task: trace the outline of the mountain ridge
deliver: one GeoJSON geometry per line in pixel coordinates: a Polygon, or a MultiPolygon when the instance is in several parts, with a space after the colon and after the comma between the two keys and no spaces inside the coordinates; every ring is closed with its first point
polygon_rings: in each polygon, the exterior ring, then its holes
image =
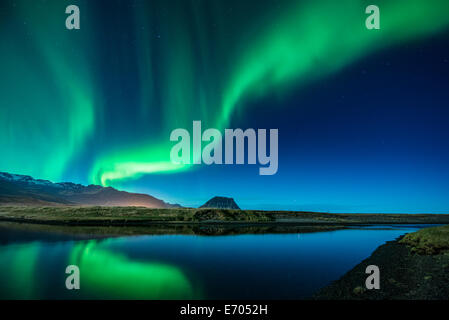
{"type": "Polygon", "coordinates": [[[0,205],[11,205],[40,206],[44,205],[55,206],[73,205],[88,206],[104,206],[108,207],[119,206],[139,206],[151,208],[166,208],[179,207],[179,205],[174,205],[167,203],[148,194],[136,193],[121,191],[111,187],[104,187],[92,184],[87,186],[70,182],[66,182],[54,183],[48,180],[36,179],[27,175],[13,174],[5,172],[0,172],[0,205]]]}
{"type": "Polygon", "coordinates": [[[229,209],[240,210],[239,206],[236,203],[233,198],[219,196],[215,196],[202,205],[200,208],[212,208],[225,209],[229,209]]]}

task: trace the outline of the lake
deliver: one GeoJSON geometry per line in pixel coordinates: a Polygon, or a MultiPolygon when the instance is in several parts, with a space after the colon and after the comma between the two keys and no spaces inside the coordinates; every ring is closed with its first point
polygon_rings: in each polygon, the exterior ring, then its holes
{"type": "Polygon", "coordinates": [[[217,236],[182,235],[144,235],[105,237],[98,239],[87,239],[43,230],[35,231],[7,226],[0,227],[0,299],[305,299],[322,287],[337,279],[371,254],[377,247],[406,233],[415,231],[422,227],[418,225],[355,227],[348,229],[307,233],[269,234],[249,234],[217,236]],[[66,277],[65,270],[68,265],[77,265],[80,271],[80,290],[67,290],[65,286],[66,277]]]}

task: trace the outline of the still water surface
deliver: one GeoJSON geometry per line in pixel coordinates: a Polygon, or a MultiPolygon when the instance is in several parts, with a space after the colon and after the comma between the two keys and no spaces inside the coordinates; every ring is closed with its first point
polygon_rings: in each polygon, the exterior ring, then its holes
{"type": "Polygon", "coordinates": [[[46,232],[34,233],[5,229],[0,229],[0,299],[298,299],[307,298],[322,287],[337,279],[367,257],[380,245],[401,235],[418,230],[421,226],[382,226],[310,233],[276,234],[248,234],[224,236],[170,235],[150,235],[115,237],[89,240],[81,240],[46,232]],[[65,270],[68,265],[77,265],[80,269],[80,290],[67,290],[65,286],[65,270]]]}

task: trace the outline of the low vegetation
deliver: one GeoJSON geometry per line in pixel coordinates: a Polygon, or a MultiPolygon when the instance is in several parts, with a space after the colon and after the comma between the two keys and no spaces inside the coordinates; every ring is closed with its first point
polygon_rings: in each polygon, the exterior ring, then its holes
{"type": "Polygon", "coordinates": [[[449,225],[445,225],[445,226],[425,228],[413,233],[408,234],[399,242],[406,244],[410,246],[412,251],[421,254],[425,254],[429,255],[438,254],[442,253],[449,252],[449,225]]]}
{"type": "Polygon", "coordinates": [[[292,211],[232,210],[234,209],[186,208],[153,209],[141,207],[97,207],[58,206],[46,207],[14,206],[0,206],[0,220],[7,221],[40,223],[44,224],[77,225],[96,225],[100,226],[111,225],[140,225],[156,223],[164,224],[173,223],[263,223],[275,222],[277,224],[328,225],[332,224],[341,225],[388,224],[449,224],[449,215],[445,214],[338,214],[328,213],[292,211]]]}
{"type": "Polygon", "coordinates": [[[185,208],[163,209],[152,209],[140,207],[0,207],[0,219],[11,219],[30,220],[46,222],[51,221],[59,222],[102,221],[124,221],[171,222],[233,221],[240,222],[265,222],[274,220],[272,216],[263,212],[238,210],[216,209],[195,209],[185,208]]]}

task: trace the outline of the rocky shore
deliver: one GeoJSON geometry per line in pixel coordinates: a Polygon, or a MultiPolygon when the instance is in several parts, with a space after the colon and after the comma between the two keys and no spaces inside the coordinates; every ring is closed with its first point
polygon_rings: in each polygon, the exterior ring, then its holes
{"type": "Polygon", "coordinates": [[[347,273],[340,279],[332,283],[315,294],[312,298],[318,300],[445,300],[449,299],[449,253],[445,250],[440,250],[438,254],[422,254],[400,238],[394,241],[388,242],[376,249],[370,257],[363,261],[347,273]],[[367,265],[377,265],[380,270],[380,289],[366,290],[365,281],[368,276],[365,272],[367,265]]]}

